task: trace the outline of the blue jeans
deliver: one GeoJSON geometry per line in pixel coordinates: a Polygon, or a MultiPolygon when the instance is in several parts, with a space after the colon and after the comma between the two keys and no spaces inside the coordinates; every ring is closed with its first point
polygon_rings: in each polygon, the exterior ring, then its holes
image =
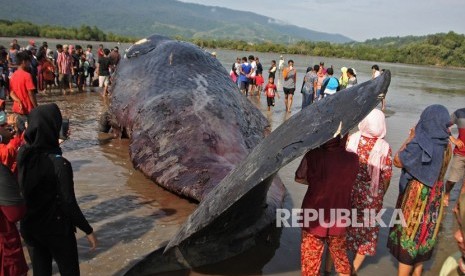
{"type": "Polygon", "coordinates": [[[313,102],[313,93],[309,93],[309,92],[302,91],[302,109],[303,109],[309,105],[313,102]]]}

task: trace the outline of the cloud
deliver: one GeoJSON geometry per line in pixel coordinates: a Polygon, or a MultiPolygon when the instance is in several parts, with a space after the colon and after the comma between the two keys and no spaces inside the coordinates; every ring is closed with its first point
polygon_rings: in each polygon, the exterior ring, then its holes
{"type": "Polygon", "coordinates": [[[268,22],[269,24],[282,25],[280,26],[290,25],[290,24],[281,20],[270,18],[268,18],[268,22]]]}

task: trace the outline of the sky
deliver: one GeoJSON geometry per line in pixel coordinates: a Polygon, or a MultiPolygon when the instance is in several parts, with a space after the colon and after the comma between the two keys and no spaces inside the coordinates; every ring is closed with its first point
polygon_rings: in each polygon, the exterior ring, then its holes
{"type": "Polygon", "coordinates": [[[295,25],[317,31],[328,33],[338,33],[358,41],[389,36],[423,35],[453,31],[465,35],[465,0],[337,0],[222,0],[181,0],[187,2],[253,12],[295,25]]]}

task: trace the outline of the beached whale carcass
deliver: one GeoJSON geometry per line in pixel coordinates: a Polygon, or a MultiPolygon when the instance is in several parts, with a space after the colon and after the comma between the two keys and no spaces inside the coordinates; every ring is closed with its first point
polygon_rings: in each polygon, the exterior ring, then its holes
{"type": "Polygon", "coordinates": [[[200,201],[262,140],[269,124],[264,116],[244,97],[238,93],[236,85],[232,82],[223,66],[207,52],[189,43],[172,40],[161,36],[152,36],[132,46],[120,62],[112,89],[112,95],[109,111],[115,121],[131,137],[130,154],[134,166],[156,183],[177,194],[200,201]]]}
{"type": "Polygon", "coordinates": [[[130,155],[135,167],[159,184],[176,193],[199,200],[199,206],[168,244],[150,254],[128,271],[126,275],[148,275],[165,271],[199,266],[220,261],[240,253],[254,246],[274,221],[276,208],[281,206],[285,190],[276,175],[280,168],[307,151],[324,143],[337,132],[346,133],[368,114],[379,103],[378,95],[386,92],[390,81],[390,72],[386,71],[381,77],[346,90],[312,105],[292,117],[264,139],[268,124],[262,114],[241,95],[220,63],[203,50],[191,44],[172,40],[158,36],[152,36],[131,47],[120,64],[112,90],[110,115],[113,126],[125,129],[131,136],[130,155]]]}

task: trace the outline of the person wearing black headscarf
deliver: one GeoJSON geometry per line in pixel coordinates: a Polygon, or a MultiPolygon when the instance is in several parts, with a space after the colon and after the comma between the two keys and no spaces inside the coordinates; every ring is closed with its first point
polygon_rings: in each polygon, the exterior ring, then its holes
{"type": "Polygon", "coordinates": [[[433,250],[438,238],[438,233],[443,212],[444,178],[451,156],[451,149],[449,141],[451,121],[448,110],[443,105],[430,105],[423,111],[418,122],[408,138],[395,156],[393,164],[402,169],[399,184],[399,194],[396,206],[396,210],[400,209],[405,220],[405,225],[399,224],[392,226],[389,233],[387,246],[392,254],[399,262],[398,275],[410,275],[413,270],[413,275],[421,275],[423,263],[431,258],[433,250]]]}
{"type": "Polygon", "coordinates": [[[97,241],[92,228],[83,215],[77,203],[74,192],[73,173],[70,162],[63,157],[59,142],[59,134],[62,123],[61,112],[56,104],[45,104],[37,107],[29,114],[28,126],[25,132],[25,145],[21,147],[18,156],[18,177],[27,208],[26,216],[21,221],[21,233],[27,245],[31,257],[34,275],[52,275],[52,258],[56,261],[61,275],[79,275],[79,262],[75,235],[76,227],[85,232],[92,249],[95,249],[97,241]]]}
{"type": "Polygon", "coordinates": [[[2,260],[0,263],[0,275],[27,275],[28,268],[22,248],[21,240],[15,223],[20,220],[25,214],[26,210],[23,199],[20,194],[19,186],[15,178],[9,168],[0,163],[0,259],[2,260]]]}

